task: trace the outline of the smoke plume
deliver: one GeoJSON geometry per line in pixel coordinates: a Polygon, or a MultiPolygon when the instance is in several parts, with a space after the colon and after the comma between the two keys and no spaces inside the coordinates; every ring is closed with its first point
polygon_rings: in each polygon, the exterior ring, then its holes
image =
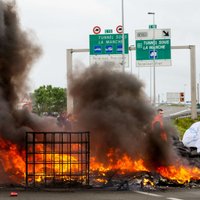
{"type": "Polygon", "coordinates": [[[17,104],[22,96],[27,93],[28,85],[28,74],[30,71],[33,63],[38,59],[42,52],[41,47],[36,43],[36,39],[31,31],[27,32],[22,30],[17,12],[17,6],[14,0],[6,1],[0,0],[0,150],[0,174],[1,178],[0,183],[4,183],[14,179],[16,183],[17,176],[13,176],[13,171],[18,173],[18,169],[14,160],[5,156],[10,149],[10,144],[15,144],[17,148],[14,152],[16,159],[21,159],[21,164],[25,158],[23,152],[25,145],[25,133],[28,131],[46,131],[59,130],[55,123],[57,119],[49,118],[42,118],[29,112],[28,110],[21,110],[17,109],[17,104]]]}
{"type": "Polygon", "coordinates": [[[13,141],[19,141],[23,139],[25,130],[30,129],[28,126],[31,122],[31,118],[26,111],[18,111],[16,108],[20,96],[26,92],[28,88],[27,77],[32,65],[37,59],[41,55],[41,50],[40,46],[35,43],[34,35],[30,32],[23,31],[20,26],[19,18],[17,12],[17,7],[15,1],[0,1],[0,137],[6,139],[13,141]]]}
{"type": "Polygon", "coordinates": [[[74,99],[75,111],[78,117],[78,129],[91,131],[91,154],[96,157],[100,161],[106,163],[106,156],[110,149],[115,150],[115,159],[120,158],[121,154],[126,153],[134,159],[141,158],[146,160],[148,167],[154,168],[162,164],[166,164],[169,162],[171,153],[170,150],[171,147],[168,141],[165,146],[159,138],[158,140],[157,134],[152,132],[151,127],[152,120],[155,113],[153,108],[149,102],[147,97],[144,92],[144,84],[133,75],[117,72],[112,70],[108,70],[109,66],[102,67],[92,66],[86,70],[83,74],[78,77],[74,78],[70,92],[74,99]],[[152,161],[154,165],[151,164],[152,161]]]}
{"type": "MultiPolygon", "coordinates": [[[[151,106],[144,92],[144,84],[135,77],[136,76],[109,70],[110,65],[103,67],[94,67],[89,68],[83,73],[72,81],[70,91],[75,100],[75,113],[78,117],[77,130],[89,130],[91,133],[91,154],[106,164],[107,160],[106,154],[112,149],[116,151],[115,157],[116,161],[122,154],[126,153],[133,158],[143,157],[151,167],[155,168],[161,164],[166,164],[170,158],[170,144],[163,145],[151,130],[151,124],[154,114],[154,110],[151,106]],[[153,167],[150,163],[154,163],[153,167]]],[[[48,119],[43,119],[24,110],[18,110],[16,106],[21,94],[25,93],[28,87],[27,78],[33,64],[41,54],[41,48],[35,41],[33,34],[22,30],[17,12],[17,7],[15,1],[4,1],[0,0],[0,139],[7,140],[12,143],[19,144],[17,151],[21,152],[19,147],[23,148],[25,133],[27,131],[45,131],[47,127],[52,130],[58,130],[56,124],[48,119]]],[[[6,154],[6,150],[9,149],[9,144],[1,149],[2,155],[6,154]]],[[[9,168],[7,171],[11,170],[12,166],[12,159],[7,159],[9,168]]],[[[0,175],[4,173],[3,165],[0,159],[0,175]]],[[[6,175],[3,179],[7,179],[6,175]]]]}

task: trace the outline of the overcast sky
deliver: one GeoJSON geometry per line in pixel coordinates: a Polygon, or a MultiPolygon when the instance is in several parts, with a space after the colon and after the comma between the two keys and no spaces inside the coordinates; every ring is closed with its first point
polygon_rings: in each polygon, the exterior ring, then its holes
{"type": "MultiPolygon", "coordinates": [[[[16,0],[22,28],[28,31],[30,29],[35,32],[37,39],[43,50],[43,54],[34,65],[30,74],[30,78],[33,90],[43,85],[52,85],[58,87],[66,87],[66,49],[72,48],[76,49],[89,48],[89,36],[92,32],[93,27],[97,25],[101,27],[102,31],[105,29],[112,29],[115,33],[115,28],[122,23],[121,4],[121,0],[30,0],[16,0]]],[[[148,29],[148,25],[152,24],[153,16],[146,13],[151,12],[155,12],[155,22],[158,28],[171,28],[171,46],[186,45],[196,45],[196,59],[197,81],[199,83],[200,75],[199,59],[200,51],[200,13],[198,10],[200,7],[200,1],[198,0],[124,0],[124,26],[125,32],[129,34],[129,45],[135,45],[135,30],[144,29],[148,29]]],[[[161,101],[165,96],[167,92],[180,92],[185,91],[188,98],[190,93],[190,67],[189,50],[172,50],[172,67],[162,67],[156,68],[156,93],[160,95],[161,101]]],[[[150,70],[147,68],[139,68],[135,66],[135,51],[130,54],[132,62],[129,66],[132,66],[132,71],[135,74],[145,83],[146,93],[149,94],[150,70]]],[[[89,65],[89,57],[87,53],[79,53],[74,56],[74,62],[81,67],[89,65]]],[[[127,73],[131,72],[128,68],[127,73]]]]}

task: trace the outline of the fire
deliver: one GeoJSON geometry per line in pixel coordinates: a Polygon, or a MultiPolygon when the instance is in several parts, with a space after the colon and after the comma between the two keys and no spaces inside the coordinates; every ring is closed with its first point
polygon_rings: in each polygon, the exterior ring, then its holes
{"type": "Polygon", "coordinates": [[[0,137],[0,150],[1,148],[0,155],[0,162],[4,170],[7,174],[10,174],[10,179],[15,182],[18,182],[19,178],[23,180],[25,172],[25,159],[24,161],[25,155],[25,151],[19,152],[16,144],[12,144],[11,142],[4,140],[3,141],[0,137]]]}
{"type": "MultiPolygon", "coordinates": [[[[12,144],[11,142],[6,140],[0,139],[0,162],[6,174],[9,174],[9,177],[13,182],[18,183],[22,183],[22,182],[25,178],[26,166],[25,155],[25,151],[20,152],[18,149],[16,144],[12,144]]],[[[72,174],[73,172],[78,172],[79,167],[77,163],[77,158],[74,156],[55,154],[46,154],[46,161],[47,163],[51,161],[53,156],[56,164],[54,166],[54,173],[57,174],[62,171],[65,173],[69,172],[70,170],[69,164],[62,164],[62,162],[65,163],[69,163],[69,160],[71,163],[75,163],[71,169],[72,174]]],[[[37,164],[35,167],[35,173],[41,174],[41,175],[37,177],[36,181],[39,182],[43,181],[45,175],[44,172],[44,164],[37,164]]],[[[45,159],[44,158],[42,154],[37,154],[35,158],[36,162],[41,162],[45,159]]],[[[36,150],[37,152],[42,151],[43,147],[43,145],[36,145],[36,150]]],[[[33,167],[32,169],[30,165],[27,172],[29,173],[33,173],[33,167]]],[[[47,174],[49,169],[51,168],[50,164],[47,164],[47,174]]],[[[76,149],[78,145],[73,145],[72,150],[76,149]]],[[[29,157],[28,159],[29,161],[33,161],[33,157],[29,157]]],[[[62,177],[63,179],[67,179],[67,177],[62,177]]]]}
{"type": "MultiPolygon", "coordinates": [[[[53,170],[55,175],[59,174],[62,170],[63,173],[69,173],[70,171],[70,164],[63,164],[70,160],[72,164],[73,163],[77,163],[77,158],[73,156],[65,155],[55,154],[54,156],[54,160],[56,164],[55,163],[54,168],[53,170]]],[[[44,181],[45,177],[47,177],[52,178],[52,174],[51,171],[52,167],[51,164],[47,164],[46,167],[46,173],[45,175],[44,168],[45,168],[44,164],[40,164],[35,167],[35,173],[37,174],[41,174],[36,178],[36,182],[40,182],[44,181]]],[[[71,173],[76,172],[77,172],[79,168],[78,164],[73,164],[73,168],[71,168],[71,173]]],[[[51,161],[52,159],[52,154],[46,154],[46,161],[47,163],[51,161]]],[[[40,155],[37,155],[36,158],[37,161],[44,158],[40,158],[40,155]]],[[[66,176],[62,176],[61,179],[66,180],[69,178],[66,176]]],[[[29,173],[33,173],[34,172],[29,169],[29,173]]]]}
{"type": "Polygon", "coordinates": [[[147,178],[144,178],[142,181],[143,186],[145,186],[149,185],[153,187],[155,186],[154,182],[151,180],[147,178]]]}
{"type": "MultiPolygon", "coordinates": [[[[91,170],[93,171],[97,171],[101,172],[104,177],[105,173],[111,170],[118,170],[118,173],[123,174],[127,173],[144,171],[148,172],[150,171],[145,165],[145,163],[143,159],[134,160],[129,156],[125,154],[115,163],[114,162],[114,155],[115,155],[117,151],[119,154],[119,150],[114,151],[111,149],[107,155],[109,159],[109,164],[107,165],[102,164],[104,163],[98,163],[94,157],[91,160],[91,170]]],[[[172,166],[159,167],[156,171],[162,176],[170,180],[175,181],[180,184],[188,183],[193,180],[200,180],[200,169],[197,167],[185,166],[177,163],[176,165],[172,166]]]]}
{"type": "Polygon", "coordinates": [[[162,175],[162,176],[174,181],[176,181],[181,184],[188,183],[192,180],[200,180],[200,169],[196,167],[182,166],[170,166],[166,167],[161,167],[156,170],[162,175]]]}
{"type": "MultiPolygon", "coordinates": [[[[134,160],[126,154],[120,154],[120,150],[115,150],[111,149],[106,156],[108,161],[105,163],[97,161],[96,157],[90,157],[90,170],[91,174],[97,172],[102,177],[96,177],[96,181],[101,182],[105,182],[107,181],[101,178],[106,176],[109,171],[114,171],[122,175],[127,173],[144,171],[148,172],[150,171],[145,165],[145,161],[142,159],[134,160]]],[[[26,155],[25,151],[19,151],[17,145],[10,142],[6,140],[0,139],[0,163],[4,170],[9,176],[12,181],[16,183],[22,183],[25,178],[26,166],[25,155],[26,155]]],[[[186,166],[176,163],[175,165],[162,167],[164,166],[158,167],[156,171],[162,176],[168,179],[176,182],[182,184],[188,183],[193,180],[200,180],[200,169],[196,167],[186,166]]],[[[70,169],[69,165],[71,165],[71,172],[77,172],[80,167],[77,162],[77,157],[72,155],[71,156],[66,154],[61,156],[60,154],[53,154],[46,153],[46,162],[51,161],[53,155],[55,161],[54,168],[54,173],[57,174],[61,171],[68,173],[70,169]]],[[[39,173],[41,175],[36,177],[38,182],[43,181],[45,175],[48,178],[48,173],[51,174],[48,170],[48,163],[46,167],[46,171],[44,171],[44,165],[42,162],[35,167],[35,173],[39,173]],[[43,174],[46,172],[47,174],[43,174]]],[[[37,154],[35,158],[38,162],[44,160],[43,154],[37,154]]],[[[38,152],[44,148],[41,144],[36,146],[38,152]]],[[[28,168],[28,173],[34,173],[33,169],[28,168]]],[[[75,144],[72,149],[76,149],[78,148],[75,144]]],[[[67,176],[63,177],[60,177],[67,180],[67,176]]],[[[31,161],[32,157],[27,158],[31,161]]],[[[53,166],[49,165],[49,169],[53,166]]]]}
{"type": "Polygon", "coordinates": [[[97,161],[95,157],[92,157],[90,161],[91,163],[91,165],[90,166],[92,171],[97,171],[106,172],[112,170],[116,170],[120,171],[121,174],[125,174],[127,172],[143,171],[147,171],[149,170],[145,167],[144,162],[142,159],[137,160],[133,161],[131,157],[126,154],[123,154],[121,158],[117,158],[117,162],[116,160],[116,156],[114,156],[120,154],[120,150],[116,150],[110,149],[107,155],[109,161],[106,166],[104,164],[97,161]]]}
{"type": "MultiPolygon", "coordinates": [[[[35,164],[35,169],[31,166],[28,167],[28,173],[31,174],[36,174],[36,182],[42,182],[46,179],[44,178],[49,178],[49,179],[53,178],[53,175],[59,175],[59,178],[63,180],[68,180],[68,177],[64,174],[76,172],[79,172],[80,168],[78,164],[78,160],[77,156],[72,156],[65,154],[61,154],[55,153],[51,154],[49,153],[44,154],[36,154],[35,156],[35,160],[37,164],[35,164]],[[61,177],[60,175],[61,171],[63,175],[61,177]],[[42,164],[38,164],[38,163],[40,163],[42,164]],[[45,159],[45,164],[44,162],[45,159]]],[[[36,145],[36,152],[42,152],[44,149],[43,144],[40,144],[36,145]]],[[[77,149],[78,148],[77,144],[73,144],[72,147],[72,151],[77,149]]],[[[28,157],[29,161],[32,161],[33,157],[28,157]]],[[[48,147],[47,149],[47,153],[49,151],[48,147]]],[[[31,179],[28,181],[30,182],[33,180],[31,179]]],[[[82,178],[84,177],[79,177],[82,178]]]]}

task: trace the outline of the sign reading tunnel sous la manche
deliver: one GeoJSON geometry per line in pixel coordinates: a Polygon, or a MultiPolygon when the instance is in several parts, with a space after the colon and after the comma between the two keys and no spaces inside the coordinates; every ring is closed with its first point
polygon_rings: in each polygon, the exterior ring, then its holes
{"type": "Polygon", "coordinates": [[[149,67],[154,65],[154,61],[156,61],[155,62],[155,66],[171,66],[171,43],[170,39],[171,35],[171,30],[169,29],[145,29],[141,30],[137,30],[135,31],[136,45],[136,66],[139,67],[149,67]],[[154,57],[155,55],[155,60],[154,57]]]}

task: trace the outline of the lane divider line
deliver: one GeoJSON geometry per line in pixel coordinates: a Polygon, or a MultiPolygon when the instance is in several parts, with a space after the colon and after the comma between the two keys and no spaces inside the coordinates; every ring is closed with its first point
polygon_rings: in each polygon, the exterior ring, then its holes
{"type": "Polygon", "coordinates": [[[164,197],[161,195],[156,194],[152,193],[144,192],[138,191],[134,191],[137,193],[150,196],[159,197],[164,197]]]}

